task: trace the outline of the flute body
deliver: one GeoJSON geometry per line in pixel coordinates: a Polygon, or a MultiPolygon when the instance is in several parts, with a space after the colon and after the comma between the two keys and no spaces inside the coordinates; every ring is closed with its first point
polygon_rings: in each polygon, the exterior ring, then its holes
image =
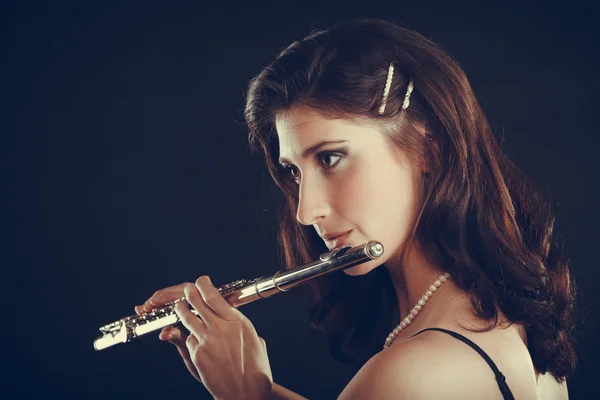
{"type": "MultiPolygon", "coordinates": [[[[271,276],[256,278],[249,281],[244,279],[238,280],[218,288],[220,293],[232,306],[236,307],[289,290],[310,280],[335,271],[352,267],[382,257],[384,250],[383,245],[377,241],[370,241],[362,245],[351,248],[349,245],[321,254],[319,259],[293,269],[280,271],[271,276]]],[[[135,338],[178,323],[179,318],[173,309],[176,303],[185,301],[184,297],[144,314],[129,316],[101,327],[100,330],[103,335],[94,341],[94,349],[101,350],[122,343],[128,342],[135,338]]],[[[197,315],[196,309],[190,310],[197,315]]]]}

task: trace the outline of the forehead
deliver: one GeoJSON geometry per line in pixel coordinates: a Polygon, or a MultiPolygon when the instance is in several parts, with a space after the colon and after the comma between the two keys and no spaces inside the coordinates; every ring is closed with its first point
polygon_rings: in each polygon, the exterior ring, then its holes
{"type": "Polygon", "coordinates": [[[375,126],[364,121],[352,120],[351,119],[326,117],[316,109],[306,106],[296,106],[283,113],[278,114],[276,118],[276,128],[281,151],[288,150],[293,152],[295,147],[300,146],[304,147],[315,143],[321,140],[367,140],[374,132],[378,132],[375,126]]]}

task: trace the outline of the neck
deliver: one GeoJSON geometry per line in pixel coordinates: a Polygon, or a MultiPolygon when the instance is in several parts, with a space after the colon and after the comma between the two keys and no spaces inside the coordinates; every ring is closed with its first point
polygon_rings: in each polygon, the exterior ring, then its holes
{"type": "MultiPolygon", "coordinates": [[[[388,260],[385,264],[387,268],[395,290],[400,310],[400,321],[404,318],[417,303],[436,279],[446,271],[428,261],[424,255],[413,245],[406,256],[404,263],[397,258],[388,260]]],[[[411,335],[421,329],[435,323],[448,309],[451,304],[451,299],[463,292],[450,279],[442,285],[431,297],[424,309],[419,313],[419,317],[415,319],[413,323],[402,332],[401,336],[411,335]]]]}

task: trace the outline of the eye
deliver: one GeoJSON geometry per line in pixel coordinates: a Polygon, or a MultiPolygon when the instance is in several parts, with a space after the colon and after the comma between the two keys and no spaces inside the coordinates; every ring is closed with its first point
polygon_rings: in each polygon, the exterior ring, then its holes
{"type": "Polygon", "coordinates": [[[288,165],[285,169],[288,175],[289,175],[292,177],[297,178],[298,176],[298,168],[292,165],[288,165]]]}
{"type": "Polygon", "coordinates": [[[339,161],[343,156],[342,154],[329,152],[318,153],[318,159],[322,162],[321,164],[325,169],[329,169],[334,167],[339,161]]]}
{"type": "MultiPolygon", "coordinates": [[[[316,158],[319,164],[324,170],[328,170],[333,169],[344,156],[345,154],[329,151],[331,152],[322,152],[317,154],[316,158]]],[[[282,165],[282,172],[286,179],[291,180],[297,184],[299,184],[300,180],[300,176],[298,168],[291,164],[286,165],[282,165]]]]}
{"type": "Polygon", "coordinates": [[[286,178],[290,179],[297,183],[298,183],[299,176],[297,167],[293,165],[287,165],[282,167],[283,169],[283,174],[284,174],[286,178]]]}

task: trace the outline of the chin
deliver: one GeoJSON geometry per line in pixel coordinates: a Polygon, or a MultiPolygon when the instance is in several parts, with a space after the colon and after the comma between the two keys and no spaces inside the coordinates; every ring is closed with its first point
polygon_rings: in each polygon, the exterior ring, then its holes
{"type": "Polygon", "coordinates": [[[343,272],[350,276],[357,276],[364,275],[370,272],[382,264],[379,260],[374,260],[349,268],[345,269],[343,272]]]}

